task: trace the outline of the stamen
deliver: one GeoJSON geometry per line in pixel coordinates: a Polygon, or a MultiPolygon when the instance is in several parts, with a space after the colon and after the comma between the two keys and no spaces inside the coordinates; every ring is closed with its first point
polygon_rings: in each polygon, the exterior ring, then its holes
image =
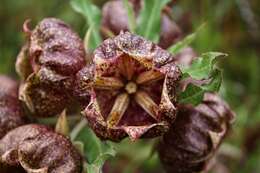
{"type": "Polygon", "coordinates": [[[108,117],[108,118],[107,122],[109,127],[112,127],[118,124],[121,119],[123,115],[127,109],[130,102],[130,99],[128,94],[127,93],[123,93],[119,95],[118,95],[113,106],[111,111],[108,117]]]}
{"type": "Polygon", "coordinates": [[[151,71],[146,71],[142,73],[137,77],[136,82],[137,84],[141,84],[150,83],[158,80],[163,79],[164,75],[161,72],[153,70],[149,70],[151,71]]]}
{"type": "Polygon", "coordinates": [[[124,84],[120,79],[113,77],[96,77],[95,82],[95,88],[102,89],[110,90],[119,89],[123,87],[124,85],[124,84]]]}
{"type": "Polygon", "coordinates": [[[156,117],[157,111],[159,108],[158,106],[146,92],[142,91],[138,91],[135,95],[135,101],[150,115],[156,120],[159,119],[156,117]]]}

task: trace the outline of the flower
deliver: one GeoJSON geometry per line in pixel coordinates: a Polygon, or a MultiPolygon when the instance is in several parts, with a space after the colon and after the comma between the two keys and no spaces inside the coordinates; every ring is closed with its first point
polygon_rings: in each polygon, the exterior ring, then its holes
{"type": "Polygon", "coordinates": [[[67,173],[81,173],[82,169],[82,163],[80,154],[76,150],[73,146],[71,142],[65,137],[52,131],[52,130],[43,125],[29,124],[30,125],[21,126],[11,131],[4,137],[0,141],[0,164],[4,165],[0,170],[2,173],[2,169],[8,169],[4,167],[7,166],[11,169],[18,169],[22,167],[25,171],[29,172],[54,173],[58,172],[67,173]]]}
{"type": "Polygon", "coordinates": [[[89,89],[85,90],[91,97],[90,102],[83,112],[92,128],[98,136],[104,139],[109,139],[114,141],[118,141],[123,138],[128,134],[131,139],[135,140],[141,137],[154,137],[159,136],[168,130],[169,125],[174,121],[176,112],[176,94],[175,96],[176,87],[181,76],[181,72],[174,62],[174,57],[169,53],[151,42],[146,40],[140,36],[134,35],[128,32],[123,32],[111,39],[106,40],[95,50],[94,55],[93,62],[88,69],[93,69],[85,73],[81,73],[82,77],[79,79],[85,79],[77,82],[89,89]]]}
{"type": "Polygon", "coordinates": [[[17,82],[10,78],[6,76],[0,75],[0,82],[1,80],[0,87],[0,139],[9,131],[17,127],[26,123],[26,118],[23,111],[19,101],[18,98],[18,86],[17,82]]]}
{"type": "Polygon", "coordinates": [[[211,93],[205,94],[203,102],[199,105],[195,107],[188,105],[183,105],[178,107],[178,111],[177,118],[175,122],[167,133],[163,137],[158,147],[160,159],[166,171],[166,172],[177,173],[188,173],[206,171],[204,170],[209,169],[209,165],[210,160],[223,140],[228,131],[230,125],[235,116],[228,106],[220,97],[215,94],[211,93]]]}
{"type": "Polygon", "coordinates": [[[21,87],[20,98],[34,115],[47,117],[49,116],[53,116],[61,112],[67,106],[70,101],[70,95],[75,75],[85,64],[85,53],[82,41],[76,33],[72,31],[70,27],[61,20],[53,18],[45,18],[31,32],[28,28],[28,22],[25,22],[24,29],[28,36],[28,41],[22,49],[17,58],[16,69],[18,73],[24,81],[24,83],[21,87]]]}

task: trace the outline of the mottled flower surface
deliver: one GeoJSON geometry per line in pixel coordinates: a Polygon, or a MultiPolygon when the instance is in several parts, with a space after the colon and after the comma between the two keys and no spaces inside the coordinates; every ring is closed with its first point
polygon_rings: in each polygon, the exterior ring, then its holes
{"type": "MultiPolygon", "coordinates": [[[[28,172],[51,173],[81,173],[82,169],[82,164],[80,155],[73,146],[71,142],[65,137],[52,131],[52,130],[42,125],[31,124],[29,125],[21,126],[11,131],[4,137],[0,141],[0,164],[3,170],[16,169],[23,169],[28,172]]],[[[1,167],[0,168],[0,172],[2,172],[1,167]]]]}
{"type": "Polygon", "coordinates": [[[10,78],[6,76],[0,75],[0,139],[9,131],[17,127],[26,123],[26,119],[18,98],[18,86],[17,82],[10,78]]]}
{"type": "Polygon", "coordinates": [[[208,93],[205,94],[203,102],[199,106],[194,107],[187,105],[183,105],[178,108],[177,118],[175,122],[168,132],[164,135],[162,140],[158,147],[159,147],[159,153],[161,161],[166,171],[170,173],[193,173],[200,172],[205,170],[209,164],[210,160],[216,151],[218,147],[227,133],[230,125],[234,117],[234,113],[230,109],[228,105],[218,96],[216,94],[208,93]]]}
{"type": "Polygon", "coordinates": [[[128,32],[123,32],[113,38],[105,40],[94,52],[93,64],[82,72],[79,79],[83,79],[79,82],[83,88],[89,88],[82,93],[89,91],[91,98],[90,102],[83,112],[88,120],[90,125],[99,137],[112,140],[117,141],[123,138],[127,135],[133,140],[143,137],[153,137],[161,135],[168,130],[169,125],[174,121],[176,112],[176,94],[175,96],[176,87],[181,76],[181,72],[174,62],[174,57],[169,53],[151,42],[146,40],[140,36],[134,35],[128,32]]]}
{"type": "Polygon", "coordinates": [[[53,116],[56,114],[61,112],[66,106],[70,100],[71,89],[75,75],[85,64],[85,56],[84,47],[82,41],[79,37],[69,26],[59,19],[51,18],[45,18],[31,32],[28,28],[28,22],[25,22],[24,29],[28,36],[28,41],[22,49],[17,58],[16,67],[17,72],[24,81],[24,83],[21,87],[20,92],[20,99],[25,102],[30,111],[35,115],[40,116],[53,116]]]}
{"type": "MultiPolygon", "coordinates": [[[[129,29],[129,23],[128,18],[127,11],[124,5],[123,0],[117,0],[113,1],[109,1],[105,4],[104,5],[102,11],[102,29],[106,31],[107,29],[116,35],[117,35],[122,31],[128,31],[129,29]]],[[[163,48],[167,48],[178,41],[182,36],[182,31],[166,12],[162,12],[161,17],[161,26],[160,39],[158,45],[163,48]]],[[[143,4],[142,5],[142,0],[132,0],[130,1],[129,1],[133,8],[135,13],[136,19],[138,22],[138,18],[140,10],[143,4]]]]}

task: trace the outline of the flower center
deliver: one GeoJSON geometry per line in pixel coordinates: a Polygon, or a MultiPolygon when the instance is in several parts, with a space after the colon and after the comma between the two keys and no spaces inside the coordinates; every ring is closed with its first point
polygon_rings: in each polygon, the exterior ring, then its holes
{"type": "Polygon", "coordinates": [[[125,90],[126,90],[128,94],[132,94],[136,92],[137,91],[137,87],[136,83],[132,82],[128,82],[126,86],[125,85],[125,90]]]}
{"type": "MultiPolygon", "coordinates": [[[[129,106],[137,105],[145,111],[147,115],[152,117],[154,120],[159,121],[159,106],[154,99],[161,93],[153,93],[158,91],[153,90],[154,83],[161,80],[165,77],[163,73],[155,69],[148,69],[142,66],[137,64],[133,58],[127,56],[120,60],[118,64],[118,69],[117,75],[106,76],[106,75],[102,76],[102,73],[96,76],[94,84],[94,89],[105,90],[109,92],[117,90],[115,97],[114,102],[107,116],[106,121],[109,128],[117,126],[123,117],[127,110],[129,106]],[[134,104],[130,103],[134,100],[134,104]]],[[[158,86],[156,87],[161,87],[162,83],[161,81],[158,86]]],[[[101,99],[106,99],[105,97],[101,99]]]]}

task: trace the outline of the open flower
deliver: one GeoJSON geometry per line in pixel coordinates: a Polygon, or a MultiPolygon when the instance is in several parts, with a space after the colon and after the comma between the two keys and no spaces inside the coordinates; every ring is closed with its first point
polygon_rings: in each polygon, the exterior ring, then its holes
{"type": "Polygon", "coordinates": [[[169,125],[174,121],[176,112],[176,98],[175,93],[176,87],[181,76],[181,70],[175,65],[173,56],[153,43],[139,36],[134,35],[128,32],[123,32],[114,38],[105,40],[100,47],[95,50],[94,55],[92,71],[88,71],[85,75],[81,73],[83,79],[80,83],[85,83],[85,87],[90,87],[90,91],[91,99],[89,104],[83,112],[91,126],[99,137],[112,140],[117,141],[123,138],[128,134],[132,140],[142,137],[153,137],[161,135],[168,130],[169,125]]]}
{"type": "Polygon", "coordinates": [[[65,137],[52,131],[52,130],[42,125],[31,124],[29,125],[21,126],[11,131],[4,137],[0,141],[0,166],[2,165],[3,168],[0,167],[0,172],[2,172],[1,168],[2,169],[11,172],[12,169],[24,169],[26,172],[35,173],[81,173],[82,169],[82,164],[80,155],[73,146],[71,142],[65,137]]]}
{"type": "Polygon", "coordinates": [[[25,102],[30,111],[35,115],[40,116],[53,116],[61,112],[65,108],[69,101],[70,92],[75,75],[85,64],[85,56],[84,47],[82,41],[76,33],[72,31],[70,27],[61,20],[53,18],[46,18],[37,25],[34,30],[30,31],[28,27],[28,22],[25,22],[24,29],[27,34],[29,39],[22,49],[17,58],[16,67],[17,72],[24,81],[24,83],[21,87],[20,92],[20,99],[25,102]]]}
{"type": "Polygon", "coordinates": [[[17,82],[13,80],[8,77],[0,75],[0,126],[0,139],[9,131],[13,129],[26,123],[26,119],[18,98],[18,86],[17,82]]]}
{"type": "Polygon", "coordinates": [[[183,105],[178,108],[178,112],[177,119],[168,132],[164,135],[162,140],[159,146],[159,153],[161,161],[166,171],[170,173],[189,173],[205,171],[208,168],[210,160],[214,155],[217,149],[221,143],[228,131],[230,125],[234,117],[234,113],[230,109],[228,105],[219,97],[216,94],[208,93],[205,94],[203,102],[199,105],[195,107],[188,105],[183,105]]]}

